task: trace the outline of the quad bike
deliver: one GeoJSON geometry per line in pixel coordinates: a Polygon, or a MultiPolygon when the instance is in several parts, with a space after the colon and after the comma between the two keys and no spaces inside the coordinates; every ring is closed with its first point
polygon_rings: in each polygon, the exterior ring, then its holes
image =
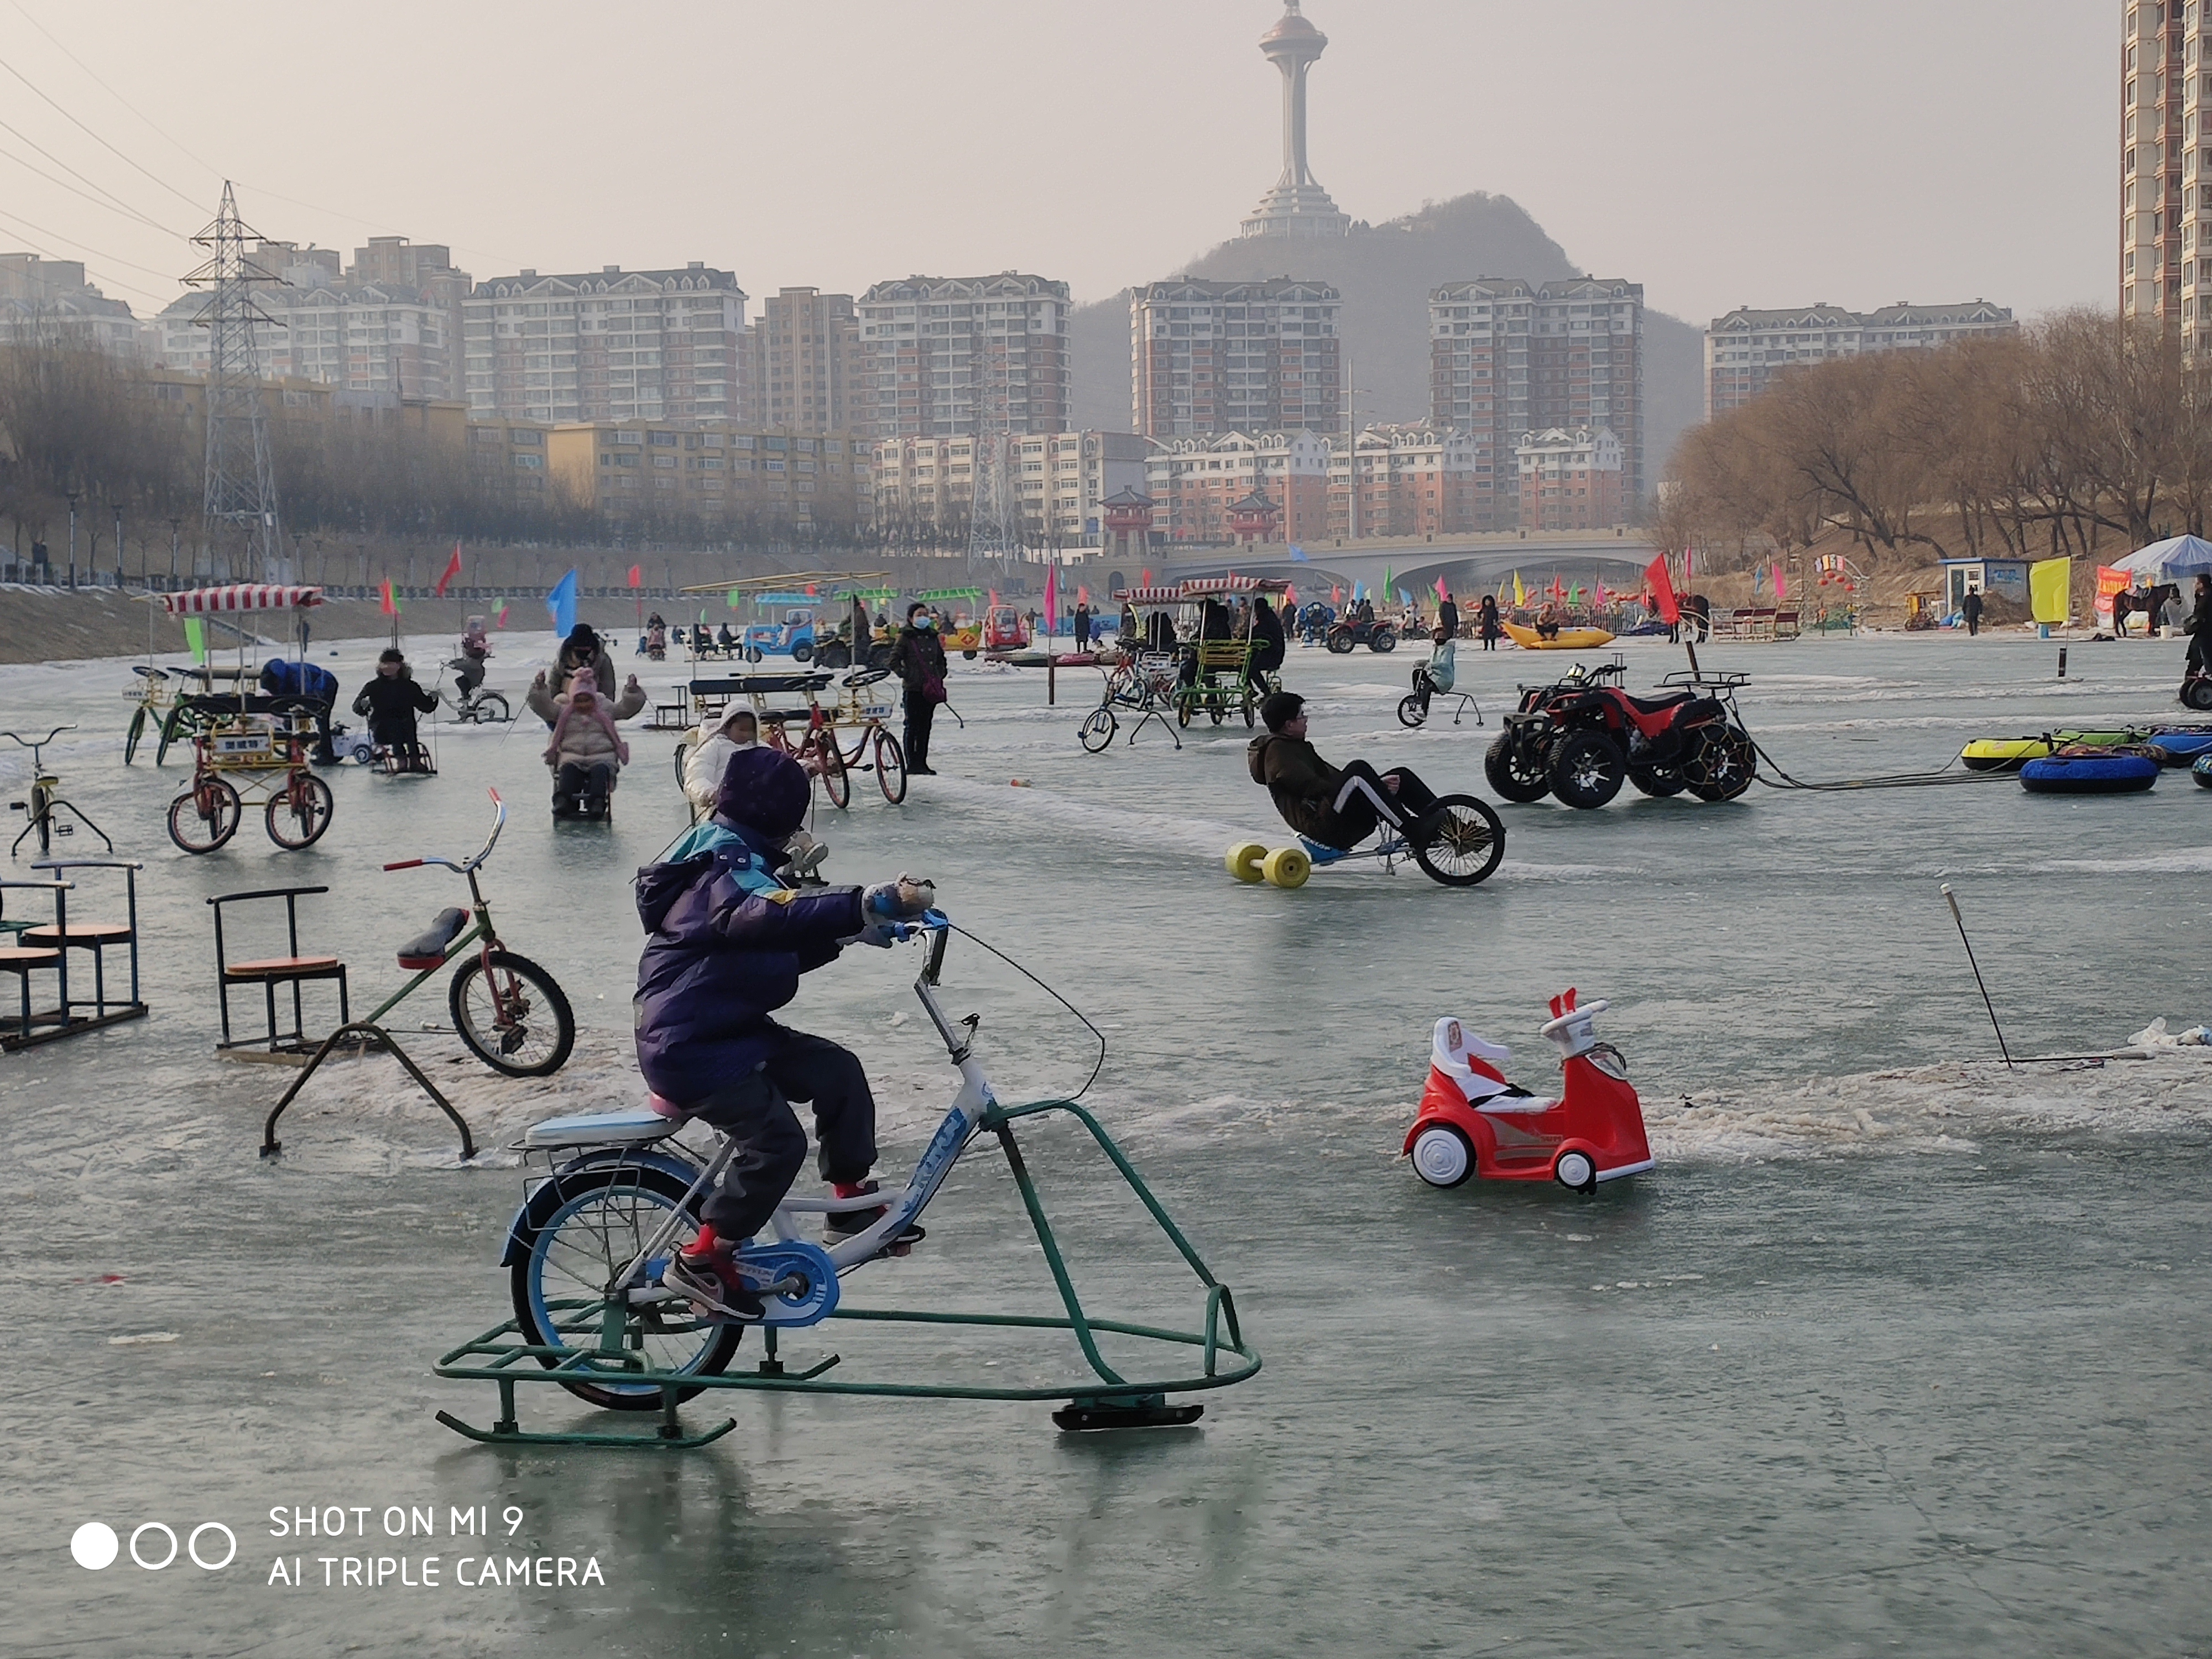
{"type": "Polygon", "coordinates": [[[1551,793],[1578,810],[1602,807],[1617,794],[1624,781],[1656,799],[1687,791],[1709,802],[1732,799],[1743,793],[1755,776],[1756,749],[1733,708],[1734,692],[1747,676],[1691,673],[1668,676],[1661,696],[1635,697],[1618,684],[1626,665],[1617,661],[1588,672],[1579,665],[1564,679],[1545,686],[1524,687],[1519,710],[1504,716],[1505,729],[1486,756],[1486,773],[1496,791],[1509,800],[1528,804],[1551,793]]]}
{"type": "Polygon", "coordinates": [[[1399,641],[1395,627],[1387,622],[1340,619],[1328,629],[1325,642],[1329,652],[1338,654],[1350,653],[1358,645],[1366,645],[1373,653],[1384,653],[1394,651],[1399,641]]]}

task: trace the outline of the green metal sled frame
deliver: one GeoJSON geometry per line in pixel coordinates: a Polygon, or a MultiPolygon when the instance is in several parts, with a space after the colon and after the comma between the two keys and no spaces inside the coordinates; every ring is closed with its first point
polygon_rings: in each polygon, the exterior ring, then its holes
{"type": "MultiPolygon", "coordinates": [[[[789,1373],[778,1356],[776,1327],[763,1327],[764,1354],[750,1371],[717,1375],[650,1370],[626,1348],[570,1348],[527,1343],[513,1319],[440,1357],[432,1370],[441,1378],[493,1382],[499,1390],[500,1417],[490,1430],[479,1429],[441,1409],[436,1420],[473,1440],[489,1444],[688,1448],[708,1444],[737,1426],[732,1418],[697,1433],[686,1433],[677,1415],[680,1396],[714,1389],[904,1398],[1016,1401],[1068,1401],[1069,1410],[1054,1415],[1064,1427],[1162,1425],[1195,1420],[1200,1407],[1167,1406],[1167,1396],[1227,1388],[1256,1375],[1262,1359],[1243,1336],[1231,1291],[1214,1278],[1118,1146],[1090,1111],[1071,1100],[1054,1100],[993,1109],[977,1125],[998,1136],[1066,1312],[1062,1316],[975,1314],[839,1307],[829,1319],[1072,1332],[1095,1378],[1067,1386],[1018,1388],[823,1380],[842,1358],[835,1353],[804,1371],[789,1373]],[[1191,1333],[1094,1317],[1085,1311],[1011,1127],[1021,1118],[1064,1110],[1083,1124],[1193,1272],[1206,1294],[1203,1329],[1191,1333]],[[514,1401],[517,1384],[586,1382],[659,1384],[660,1419],[654,1433],[524,1432],[514,1401]],[[1201,1350],[1203,1369],[1195,1376],[1132,1382],[1108,1364],[1097,1343],[1098,1332],[1201,1350]]],[[[610,1321],[601,1329],[620,1325],[615,1340],[628,1333],[628,1322],[610,1321]]]]}

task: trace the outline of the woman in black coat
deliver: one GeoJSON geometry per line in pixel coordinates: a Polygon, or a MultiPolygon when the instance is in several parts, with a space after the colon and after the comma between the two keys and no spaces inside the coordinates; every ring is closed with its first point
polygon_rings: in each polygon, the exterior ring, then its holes
{"type": "Polygon", "coordinates": [[[947,659],[927,605],[917,601],[909,605],[905,623],[893,648],[890,666],[904,685],[904,750],[908,775],[933,775],[927,759],[935,704],[942,696],[947,659]]]}

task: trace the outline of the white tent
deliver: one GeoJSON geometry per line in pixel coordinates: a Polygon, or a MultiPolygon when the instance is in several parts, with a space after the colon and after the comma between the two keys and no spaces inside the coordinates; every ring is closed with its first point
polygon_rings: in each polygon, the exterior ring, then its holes
{"type": "Polygon", "coordinates": [[[2142,579],[2187,578],[2203,574],[2212,574],[2212,543],[2188,534],[2154,543],[2118,560],[2113,567],[2142,579]]]}

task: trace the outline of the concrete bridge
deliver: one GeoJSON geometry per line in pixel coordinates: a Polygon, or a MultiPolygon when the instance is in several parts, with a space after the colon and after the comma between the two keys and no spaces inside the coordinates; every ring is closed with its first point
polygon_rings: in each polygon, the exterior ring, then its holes
{"type": "Polygon", "coordinates": [[[1614,532],[1513,532],[1329,541],[1155,550],[1146,565],[1096,553],[1070,565],[1097,590],[1131,586],[1148,567],[1156,584],[1234,573],[1287,579],[1304,590],[1360,582],[1380,593],[1386,571],[1394,587],[1431,594],[1439,575],[1455,595],[1493,590],[1517,569],[1530,589],[1547,585],[1555,573],[1570,581],[1602,580],[1611,586],[1633,589],[1656,551],[1639,531],[1614,532]]]}

